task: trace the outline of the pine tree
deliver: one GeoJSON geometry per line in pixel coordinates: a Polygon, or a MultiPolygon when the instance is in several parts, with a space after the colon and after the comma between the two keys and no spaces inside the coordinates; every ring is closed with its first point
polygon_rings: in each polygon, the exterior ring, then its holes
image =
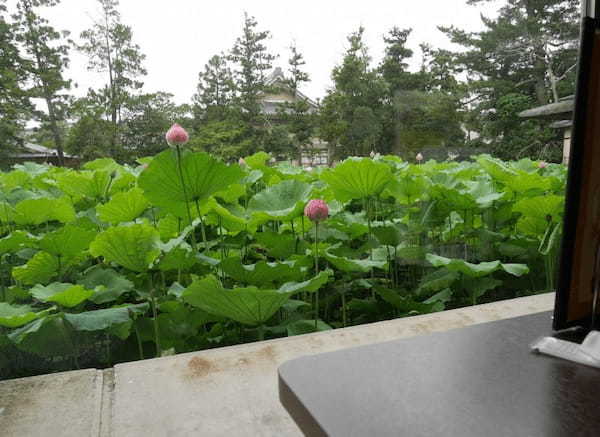
{"type": "Polygon", "coordinates": [[[258,31],[258,24],[255,18],[244,13],[243,35],[237,38],[228,58],[235,64],[234,75],[237,93],[236,104],[240,108],[242,118],[252,126],[257,127],[265,123],[262,116],[259,95],[266,90],[267,73],[272,67],[272,63],[276,56],[270,53],[265,44],[266,40],[270,38],[270,31],[258,31]]]}
{"type": "Polygon", "coordinates": [[[4,14],[6,11],[5,0],[0,0],[0,123],[0,154],[6,154],[10,152],[22,143],[22,133],[25,123],[30,116],[32,109],[25,87],[25,82],[27,78],[27,72],[24,66],[24,61],[21,57],[15,39],[15,30],[13,24],[6,21],[4,14]]]}
{"type": "Polygon", "coordinates": [[[372,151],[386,152],[387,145],[382,142],[382,124],[383,102],[385,98],[386,85],[379,75],[377,71],[370,68],[370,59],[367,48],[363,40],[365,28],[361,27],[348,37],[349,47],[341,64],[335,67],[332,73],[334,86],[323,100],[320,117],[320,129],[321,137],[335,147],[335,155],[340,158],[353,155],[366,156],[372,151]]]}
{"type": "Polygon", "coordinates": [[[304,65],[307,65],[303,55],[299,51],[294,41],[289,47],[290,53],[290,57],[288,60],[288,70],[289,76],[287,80],[289,87],[294,94],[296,93],[301,85],[310,81],[310,77],[308,73],[303,70],[304,65]]]}
{"type": "MultiPolygon", "coordinates": [[[[315,133],[315,112],[304,96],[299,93],[299,87],[310,81],[310,75],[302,69],[306,63],[303,55],[299,51],[295,43],[292,43],[289,48],[290,52],[290,56],[288,60],[288,75],[285,80],[285,84],[295,99],[295,101],[283,103],[278,110],[278,117],[282,120],[291,140],[282,141],[288,146],[282,148],[281,153],[285,154],[286,150],[288,157],[293,157],[302,158],[303,151],[308,150],[308,145],[310,144],[315,133]]],[[[276,134],[281,138],[284,136],[281,128],[276,134]]]]}
{"type": "MultiPolygon", "coordinates": [[[[463,46],[465,50],[455,53],[457,64],[467,72],[469,97],[472,107],[469,115],[470,123],[482,134],[482,138],[498,156],[512,159],[544,150],[553,136],[543,122],[519,119],[517,113],[534,106],[543,105],[574,93],[579,27],[579,0],[509,0],[500,10],[497,18],[491,19],[481,16],[485,28],[482,32],[471,33],[452,27],[440,29],[449,36],[452,42],[463,46]]],[[[476,5],[489,0],[470,0],[470,4],[476,5]]]]}
{"type": "Polygon", "coordinates": [[[37,9],[41,7],[50,7],[58,4],[59,0],[19,0],[16,5],[17,11],[14,16],[17,34],[17,39],[22,46],[26,55],[26,67],[33,85],[29,92],[31,97],[44,99],[48,113],[36,112],[37,117],[43,125],[47,125],[52,135],[54,146],[57,152],[59,164],[63,164],[64,160],[63,149],[63,136],[61,126],[65,120],[69,97],[63,93],[70,88],[70,81],[63,78],[63,71],[69,65],[68,52],[68,46],[60,42],[69,34],[67,32],[59,33],[38,13],[37,9]]]}
{"type": "Polygon", "coordinates": [[[119,128],[121,124],[124,107],[135,92],[141,89],[143,82],[139,79],[147,73],[142,64],[145,57],[141,52],[139,45],[134,43],[131,27],[124,25],[121,21],[117,0],[98,0],[101,7],[101,17],[91,28],[82,32],[80,36],[85,42],[78,47],[82,52],[88,56],[88,70],[106,73],[107,77],[107,83],[100,91],[90,90],[89,95],[90,99],[105,107],[104,111],[112,125],[110,154],[114,156],[117,154],[117,145],[119,128]]]}
{"type": "Polygon", "coordinates": [[[235,87],[231,70],[224,54],[212,56],[204,68],[204,71],[199,73],[198,78],[197,93],[192,97],[195,119],[205,121],[212,120],[222,120],[226,117],[231,102],[235,95],[235,87]]]}

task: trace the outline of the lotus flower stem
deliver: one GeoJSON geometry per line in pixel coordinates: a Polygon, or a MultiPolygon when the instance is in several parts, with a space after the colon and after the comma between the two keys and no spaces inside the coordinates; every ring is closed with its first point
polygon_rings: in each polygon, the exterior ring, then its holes
{"type": "MultiPolygon", "coordinates": [[[[177,143],[176,148],[177,166],[181,184],[184,196],[184,201],[186,206],[186,210],[188,218],[189,224],[192,225],[192,220],[191,213],[188,200],[187,191],[183,174],[182,166],[181,151],[179,146],[177,143]]],[[[191,232],[192,246],[195,252],[197,248],[195,237],[195,233],[193,231],[191,232]]]]}
{"type": "MultiPolygon", "coordinates": [[[[319,273],[319,263],[318,240],[318,231],[319,223],[317,220],[315,223],[315,274],[318,275],[319,273]]],[[[317,324],[319,313],[319,289],[317,288],[315,295],[315,331],[317,328],[317,324]]]]}
{"type": "Polygon", "coordinates": [[[153,316],[153,321],[155,338],[156,350],[156,356],[159,357],[162,355],[162,350],[160,345],[159,334],[159,327],[157,315],[157,309],[156,300],[154,292],[154,285],[152,276],[154,275],[150,272],[149,276],[150,294],[150,298],[153,316]]]}
{"type": "Polygon", "coordinates": [[[206,251],[208,247],[207,245],[207,241],[205,228],[203,219],[201,213],[199,203],[200,202],[196,199],[195,201],[195,205],[198,216],[200,220],[201,232],[202,237],[203,241],[204,248],[206,251]]]}
{"type": "Polygon", "coordinates": [[[343,327],[346,327],[347,323],[346,305],[346,301],[345,292],[342,292],[341,296],[342,302],[342,317],[343,327]]]}
{"type": "MultiPolygon", "coordinates": [[[[139,357],[140,355],[140,360],[144,360],[143,348],[140,335],[138,326],[137,325],[134,319],[134,321],[133,325],[136,337],[138,349],[139,357]]],[[[131,317],[132,312],[130,311],[129,312],[131,317]]]]}

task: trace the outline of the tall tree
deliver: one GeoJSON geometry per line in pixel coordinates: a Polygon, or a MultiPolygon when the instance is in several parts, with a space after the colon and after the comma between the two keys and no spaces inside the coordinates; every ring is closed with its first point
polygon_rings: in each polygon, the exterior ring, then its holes
{"type": "MultiPolygon", "coordinates": [[[[483,141],[489,144],[499,156],[514,158],[523,152],[524,143],[543,145],[548,135],[547,129],[539,122],[524,122],[516,115],[527,106],[543,105],[574,93],[575,73],[579,28],[579,0],[507,0],[495,19],[482,17],[484,31],[472,33],[452,27],[440,29],[449,36],[452,42],[464,46],[463,50],[457,53],[457,62],[467,73],[470,98],[472,102],[471,119],[483,136],[483,141]]],[[[476,5],[489,0],[470,0],[469,4],[476,5]]],[[[536,152],[528,147],[528,154],[536,152]]]]}
{"type": "Polygon", "coordinates": [[[8,153],[17,147],[22,141],[22,133],[25,123],[30,116],[32,109],[25,87],[25,82],[27,78],[27,71],[24,67],[24,61],[21,57],[15,39],[15,32],[14,25],[6,20],[5,15],[6,9],[5,0],[0,0],[0,123],[0,154],[8,153]]]}
{"type": "Polygon", "coordinates": [[[391,96],[398,92],[423,88],[423,83],[419,75],[409,71],[407,62],[413,55],[413,50],[406,46],[408,38],[412,32],[412,28],[402,29],[394,26],[383,38],[385,45],[384,56],[379,67],[382,76],[388,85],[391,96]]]}
{"type": "Polygon", "coordinates": [[[224,54],[212,56],[204,68],[204,71],[199,73],[198,78],[197,91],[192,98],[195,117],[198,120],[206,121],[211,120],[222,120],[230,108],[230,104],[235,95],[235,86],[231,69],[228,64],[228,60],[224,54]]]}
{"type": "Polygon", "coordinates": [[[58,4],[60,0],[19,0],[16,5],[17,12],[13,16],[17,29],[17,39],[24,49],[29,76],[33,83],[30,93],[31,97],[44,99],[48,113],[37,112],[37,117],[42,123],[47,125],[52,135],[59,162],[62,166],[64,160],[63,149],[63,137],[61,125],[65,121],[68,104],[68,95],[64,93],[70,88],[70,81],[63,78],[63,71],[68,65],[68,46],[62,43],[63,39],[68,36],[68,32],[59,33],[40,15],[38,9],[42,7],[50,7],[58,4]]]}
{"type": "Polygon", "coordinates": [[[373,150],[387,152],[388,145],[382,143],[382,121],[383,101],[385,97],[386,85],[379,75],[377,71],[370,68],[370,59],[367,48],[364,42],[364,28],[362,27],[348,36],[349,47],[341,64],[334,67],[332,74],[334,86],[323,100],[320,119],[320,132],[322,137],[331,144],[335,145],[334,153],[336,157],[343,157],[353,155],[367,155],[373,150]]]}
{"type": "Polygon", "coordinates": [[[238,92],[236,99],[242,113],[242,118],[252,126],[259,126],[265,123],[262,116],[259,95],[267,89],[267,73],[272,67],[272,63],[276,56],[270,53],[265,43],[270,37],[270,32],[258,30],[258,24],[255,18],[245,13],[242,35],[236,39],[229,58],[235,64],[234,75],[238,92]]]}
{"type": "Polygon", "coordinates": [[[315,132],[316,124],[316,111],[307,100],[307,97],[299,92],[299,88],[310,81],[310,76],[304,69],[306,62],[302,54],[298,49],[294,42],[289,46],[290,56],[288,60],[288,75],[284,82],[294,99],[293,101],[283,103],[279,109],[279,118],[282,120],[289,135],[289,139],[284,137],[283,133],[283,129],[273,133],[274,137],[279,136],[284,144],[282,148],[282,152],[287,151],[289,157],[297,156],[301,160],[303,151],[308,150],[315,132]]]}
{"type": "Polygon", "coordinates": [[[82,32],[80,36],[84,42],[78,48],[88,56],[88,69],[95,71],[106,73],[107,77],[107,84],[100,90],[90,92],[97,101],[105,106],[105,113],[112,124],[111,143],[111,155],[117,154],[116,148],[118,140],[119,127],[121,123],[123,110],[131,96],[142,87],[144,83],[139,79],[147,73],[142,64],[145,57],[141,52],[139,45],[133,43],[132,28],[121,23],[121,17],[117,8],[119,4],[117,0],[98,0],[101,8],[101,15],[98,21],[89,29],[82,32]]]}
{"type": "Polygon", "coordinates": [[[156,92],[158,93],[143,94],[130,99],[126,108],[121,137],[124,151],[126,152],[122,159],[130,161],[137,157],[153,155],[163,150],[167,147],[164,136],[166,132],[175,121],[182,123],[188,119],[189,105],[176,105],[173,101],[173,95],[165,92],[156,92]]]}

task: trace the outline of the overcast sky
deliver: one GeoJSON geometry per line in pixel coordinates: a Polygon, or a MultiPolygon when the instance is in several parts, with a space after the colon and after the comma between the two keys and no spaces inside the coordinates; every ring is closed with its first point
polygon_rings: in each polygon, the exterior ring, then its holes
{"type": "MultiPolygon", "coordinates": [[[[420,63],[418,45],[422,42],[427,42],[435,47],[451,48],[444,35],[436,29],[437,25],[454,25],[464,29],[475,31],[482,28],[480,13],[493,17],[502,0],[475,7],[466,5],[466,0],[363,0],[305,0],[299,1],[279,0],[121,0],[120,9],[123,23],[132,27],[134,40],[146,56],[145,64],[148,74],[144,79],[146,92],[165,91],[172,93],[178,103],[188,103],[195,90],[198,73],[212,55],[231,48],[236,37],[241,33],[244,10],[256,17],[260,29],[271,31],[270,49],[281,56],[274,63],[285,69],[288,57],[287,48],[293,39],[307,61],[306,67],[312,81],[301,90],[311,98],[322,98],[331,83],[330,76],[332,68],[340,62],[347,46],[346,36],[361,25],[366,28],[365,37],[374,61],[378,63],[383,51],[382,36],[393,26],[414,28],[408,45],[417,51],[412,68],[417,68],[420,63]]],[[[97,0],[62,0],[61,4],[48,10],[47,17],[58,30],[69,30],[76,41],[81,31],[91,26],[94,17],[100,15],[97,0]]],[[[72,52],[69,75],[79,86],[74,94],[83,95],[89,86],[99,87],[104,83],[105,77],[87,71],[85,57],[72,52]]]]}

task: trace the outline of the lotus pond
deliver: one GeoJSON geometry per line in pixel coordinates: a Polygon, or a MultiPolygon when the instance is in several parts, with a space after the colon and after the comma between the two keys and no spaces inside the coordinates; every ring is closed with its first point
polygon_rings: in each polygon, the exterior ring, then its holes
{"type": "Polygon", "coordinates": [[[473,161],[409,164],[396,157],[350,158],[331,169],[304,170],[285,164],[269,165],[269,155],[261,153],[245,158],[243,165],[224,163],[206,154],[169,149],[136,165],[120,165],[108,158],[90,162],[77,170],[26,163],[0,175],[0,379],[84,367],[104,367],[120,362],[323,330],[436,311],[546,291],[554,288],[555,263],[561,231],[566,168],[557,164],[541,165],[528,159],[515,162],[503,162],[488,156],[473,157],[473,161]],[[303,212],[310,199],[322,199],[330,210],[327,219],[313,222],[303,212]]]}

